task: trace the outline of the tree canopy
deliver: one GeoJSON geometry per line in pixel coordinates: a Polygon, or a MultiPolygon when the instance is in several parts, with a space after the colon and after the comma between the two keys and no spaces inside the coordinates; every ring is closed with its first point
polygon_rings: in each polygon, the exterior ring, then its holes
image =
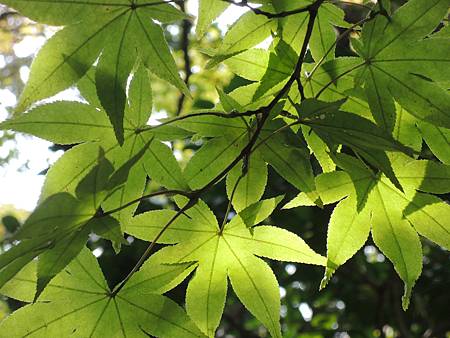
{"type": "Polygon", "coordinates": [[[0,129],[30,134],[70,148],[48,171],[37,207],[20,228],[5,239],[6,247],[0,255],[0,293],[28,303],[0,323],[0,334],[12,337],[57,337],[73,335],[81,337],[214,337],[227,304],[227,290],[231,288],[241,303],[275,337],[287,336],[288,329],[280,326],[280,286],[268,260],[320,266],[324,277],[316,283],[322,290],[370,238],[391,264],[405,285],[400,306],[406,311],[423,265],[422,238],[450,251],[450,208],[445,195],[450,193],[450,102],[449,85],[450,37],[447,22],[450,0],[410,0],[398,8],[389,1],[359,4],[366,13],[359,21],[348,20],[341,1],[311,0],[267,1],[199,0],[195,39],[202,40],[212,22],[231,5],[242,9],[242,14],[214,48],[196,48],[205,60],[203,72],[213,73],[225,67],[231,71],[236,82],[232,89],[216,88],[218,100],[213,107],[203,107],[197,86],[190,83],[189,45],[183,46],[185,70],[181,72],[162,28],[180,21],[188,35],[194,19],[186,13],[184,2],[136,0],[82,1],[0,0],[4,4],[39,23],[61,27],[38,52],[12,118],[0,123],[0,129]],[[117,255],[127,243],[127,235],[149,243],[123,280],[109,286],[92,254],[85,246],[92,233],[111,242],[117,255]],[[325,254],[292,231],[268,221],[275,210],[282,213],[300,207],[333,207],[327,229],[325,254]],[[178,93],[176,112],[149,124],[162,80],[178,93]],[[178,287],[189,276],[184,308],[163,294],[178,287]],[[298,193],[294,198],[282,190],[267,196],[273,173],[298,193]],[[84,101],[52,101],[47,99],[75,85],[84,101]],[[211,190],[228,201],[222,217],[206,203],[211,190]],[[162,208],[142,211],[138,204],[159,197],[169,200],[162,208]],[[337,55],[336,46],[345,39],[349,42],[349,56],[337,55]],[[194,149],[188,159],[177,156],[177,147],[194,149]]]}

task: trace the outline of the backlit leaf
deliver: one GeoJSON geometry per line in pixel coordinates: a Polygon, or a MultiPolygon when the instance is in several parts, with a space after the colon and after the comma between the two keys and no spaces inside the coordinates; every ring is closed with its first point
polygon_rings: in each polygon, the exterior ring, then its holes
{"type": "Polygon", "coordinates": [[[185,270],[186,265],[179,267],[162,267],[156,263],[144,267],[149,278],[145,298],[133,284],[139,281],[132,281],[113,298],[94,256],[85,248],[78,257],[62,272],[57,276],[42,295],[40,299],[44,300],[27,306],[17,311],[0,324],[0,333],[13,337],[31,336],[36,337],[55,337],[66,336],[74,334],[86,337],[100,337],[105,335],[117,337],[145,337],[150,334],[159,337],[204,337],[191,321],[185,313],[176,303],[161,295],[159,290],[166,284],[170,283],[170,278],[175,278],[185,270]]]}

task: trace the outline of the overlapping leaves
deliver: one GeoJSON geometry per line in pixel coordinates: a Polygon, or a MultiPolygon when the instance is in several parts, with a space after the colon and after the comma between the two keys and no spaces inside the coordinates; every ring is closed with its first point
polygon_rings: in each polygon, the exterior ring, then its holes
{"type": "Polygon", "coordinates": [[[93,231],[110,239],[116,240],[119,246],[122,239],[119,224],[113,218],[105,217],[100,221],[96,220],[101,203],[108,197],[108,193],[116,188],[120,183],[128,178],[129,169],[125,165],[115,172],[111,164],[103,156],[102,149],[98,147],[99,151],[98,162],[86,176],[80,181],[76,187],[74,195],[64,192],[57,193],[45,199],[30,216],[11,240],[18,241],[9,250],[0,256],[0,267],[2,274],[0,282],[1,287],[30,261],[39,256],[36,298],[42,292],[51,279],[67,265],[79,252],[85,244],[89,235],[93,231]]]}
{"type": "MultiPolygon", "coordinates": [[[[104,112],[95,107],[95,101],[90,105],[73,102],[58,102],[40,106],[30,112],[3,123],[2,127],[29,133],[56,142],[67,144],[83,142],[65,153],[52,167],[47,175],[40,198],[41,203],[14,238],[21,241],[0,258],[2,273],[1,283],[2,285],[32,259],[39,255],[38,284],[37,296],[50,280],[79,252],[86,242],[91,231],[116,243],[114,247],[119,248],[123,238],[119,222],[130,217],[136,209],[136,204],[123,208],[124,204],[141,196],[144,190],[147,172],[154,181],[169,187],[182,189],[186,187],[179,167],[170,149],[155,138],[155,134],[148,132],[144,136],[134,132],[137,126],[145,125],[151,112],[151,91],[148,75],[144,68],[133,77],[130,89],[130,103],[127,107],[125,125],[128,131],[123,147],[119,147],[115,139],[113,129],[104,112]],[[115,217],[105,216],[99,217],[100,206],[106,211],[118,210],[111,214],[115,217]],[[161,165],[154,165],[155,161],[161,165]]],[[[80,86],[82,93],[93,101],[96,100],[95,89],[90,81],[80,86]]]]}
{"type": "MultiPolygon", "coordinates": [[[[270,215],[281,199],[272,198],[255,203],[242,211],[229,222],[220,227],[214,215],[202,200],[188,211],[185,216],[180,217],[163,234],[158,242],[177,245],[163,249],[159,254],[162,262],[174,264],[192,262],[198,263],[195,275],[189,283],[186,296],[186,307],[189,315],[204,333],[213,338],[221,319],[227,292],[227,276],[230,280],[233,289],[247,309],[267,327],[273,337],[282,337],[279,322],[279,314],[280,308],[278,284],[269,266],[257,256],[286,261],[320,265],[324,264],[324,258],[316,253],[302,240],[294,234],[274,226],[256,226],[270,215]]],[[[169,210],[149,211],[135,217],[126,225],[126,231],[140,238],[152,240],[156,235],[177,212],[169,210]]],[[[180,206],[185,203],[179,199],[180,206]]]]}
{"type": "MultiPolygon", "coordinates": [[[[383,176],[377,175],[350,156],[342,154],[336,157],[336,162],[344,171],[337,171],[320,175],[316,179],[317,190],[325,204],[339,202],[334,210],[329,223],[327,242],[327,267],[323,283],[324,286],[336,269],[354,255],[366,241],[370,231],[377,246],[394,264],[396,270],[405,283],[405,295],[403,301],[404,308],[408,307],[411,290],[421,272],[422,260],[421,246],[418,233],[448,250],[450,243],[450,224],[446,216],[450,210],[448,204],[430,193],[443,194],[450,192],[450,167],[425,160],[413,160],[401,155],[393,156],[394,170],[404,189],[402,193],[383,176]]],[[[286,207],[312,204],[301,194],[286,207]]]]}
{"type": "MultiPolygon", "coordinates": [[[[261,197],[266,183],[266,169],[268,162],[281,176],[298,189],[307,193],[320,205],[314,186],[314,178],[309,158],[309,153],[299,137],[294,134],[281,120],[272,120],[263,127],[251,156],[234,168],[228,179],[228,192],[230,196],[233,189],[231,185],[242,175],[244,180],[238,183],[237,193],[249,196],[248,200],[256,201],[261,197]],[[258,181],[258,186],[251,186],[256,189],[252,192],[247,184],[253,175],[257,175],[262,173],[258,181]],[[246,160],[245,169],[243,167],[246,160]]],[[[194,182],[194,187],[191,182],[191,188],[197,188],[205,184],[229,165],[239,154],[249,139],[248,130],[254,130],[256,125],[254,117],[238,119],[232,119],[224,117],[204,115],[191,118],[175,123],[180,127],[203,136],[212,138],[190,161],[185,170],[186,180],[190,181],[189,177],[197,177],[199,183],[194,182]],[[220,154],[221,162],[215,161],[220,154]],[[198,165],[197,161],[203,164],[198,165]]],[[[233,200],[235,208],[239,210],[251,204],[239,205],[238,199],[233,200]]],[[[251,101],[257,87],[253,87],[248,100],[251,101]]],[[[241,103],[235,101],[234,105],[242,109],[241,103]]],[[[243,102],[241,95],[235,96],[243,102]]]]}
{"type": "Polygon", "coordinates": [[[388,131],[393,131],[396,119],[396,112],[394,100],[418,119],[440,126],[450,128],[449,109],[450,95],[439,85],[448,78],[447,66],[449,53],[447,39],[431,34],[447,13],[450,2],[445,0],[424,1],[410,1],[392,14],[389,18],[379,15],[364,25],[360,39],[353,39],[353,45],[360,58],[337,58],[326,63],[308,78],[312,95],[320,94],[324,97],[334,100],[343,96],[354,96],[357,100],[362,96],[368,103],[374,119],[378,125],[388,131]],[[363,91],[351,91],[354,85],[363,86],[363,91]]]}
{"type": "MultiPolygon", "coordinates": [[[[14,238],[16,244],[0,256],[0,285],[6,294],[27,300],[38,299],[3,322],[0,329],[17,336],[30,335],[42,336],[81,335],[188,337],[213,336],[219,324],[226,299],[228,278],[240,301],[266,326],[272,336],[281,337],[278,284],[269,266],[259,257],[326,266],[324,286],[338,267],[346,262],[365,242],[370,233],[379,249],[389,258],[405,283],[404,308],[408,306],[411,290],[421,272],[421,235],[450,250],[449,206],[436,195],[450,192],[449,167],[432,160],[416,160],[422,148],[422,136],[438,159],[448,164],[449,96],[448,91],[448,34],[434,31],[448,11],[449,0],[412,0],[392,14],[376,5],[366,18],[359,39],[355,33],[351,44],[359,56],[334,58],[336,39],[333,26],[348,27],[340,8],[321,1],[316,13],[309,10],[314,1],[242,2],[237,5],[250,8],[229,30],[207,66],[224,62],[234,73],[252,82],[227,93],[218,89],[219,102],[214,109],[163,121],[161,126],[147,126],[153,104],[148,70],[189,94],[179,75],[158,22],[166,23],[186,17],[170,3],[158,1],[73,1],[3,0],[32,19],[65,28],[55,34],[37,56],[17,110],[23,110],[39,100],[50,96],[76,83],[86,103],[58,102],[42,105],[1,124],[0,128],[28,133],[60,144],[76,145],[49,169],[38,207],[14,238]],[[277,198],[262,200],[268,177],[268,165],[302,193],[286,207],[337,203],[328,226],[327,259],[315,253],[297,236],[276,226],[257,226],[269,216],[281,200],[277,198]],[[91,231],[114,242],[117,252],[123,241],[123,231],[148,241],[171,245],[159,251],[121,288],[109,290],[87,250],[65,267],[81,251],[91,231]],[[189,197],[189,201],[175,198],[183,212],[165,209],[134,215],[146,185],[147,175],[155,185],[189,197]],[[220,224],[199,195],[226,176],[226,192],[236,215],[220,224]],[[183,169],[165,142],[192,136],[202,144],[183,169]],[[194,269],[185,297],[188,316],[175,304],[160,294],[175,286],[194,269]],[[13,291],[30,270],[37,255],[37,293],[22,285],[13,291]],[[310,47],[298,79],[293,78],[302,45],[310,47]],[[270,36],[273,40],[268,50],[253,48],[270,36]],[[323,172],[319,176],[311,158],[316,157],[323,172]],[[74,316],[87,318],[81,327],[74,316]],[[19,292],[29,290],[26,299],[19,292]],[[297,83],[286,90],[286,83],[297,83]]],[[[224,1],[200,1],[197,34],[202,37],[210,23],[231,4],[224,1]]]]}
{"type": "Polygon", "coordinates": [[[59,31],[49,40],[36,57],[32,66],[30,78],[22,94],[17,110],[22,111],[38,100],[54,95],[77,82],[91,67],[94,62],[99,58],[95,74],[97,92],[101,103],[108,115],[120,144],[124,143],[124,112],[126,101],[126,90],[127,80],[139,56],[145,66],[158,76],[176,86],[189,95],[188,89],[179,76],[162,30],[155,21],[170,22],[184,18],[186,16],[170,4],[158,1],[131,3],[126,0],[117,0],[110,2],[87,1],[85,2],[56,0],[47,2],[37,1],[9,0],[2,1],[34,20],[53,25],[65,25],[65,28],[59,31]]]}
{"type": "MultiPolygon", "coordinates": [[[[163,266],[153,259],[148,261],[126,286],[115,295],[109,288],[95,258],[89,250],[85,248],[72,263],[65,268],[49,285],[37,302],[26,306],[17,311],[0,324],[0,335],[11,337],[57,337],[74,335],[81,337],[146,337],[150,335],[161,337],[205,337],[192,322],[181,307],[168,298],[160,295],[180,283],[190,271],[189,264],[182,264],[175,266],[163,266]]],[[[30,301],[36,284],[35,266],[31,265],[0,291],[2,293],[23,301],[30,301]]]]}

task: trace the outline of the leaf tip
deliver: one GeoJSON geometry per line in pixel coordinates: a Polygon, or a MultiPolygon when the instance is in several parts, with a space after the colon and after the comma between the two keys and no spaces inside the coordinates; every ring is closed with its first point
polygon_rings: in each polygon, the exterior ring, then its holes
{"type": "Polygon", "coordinates": [[[320,291],[322,291],[327,285],[329,281],[329,278],[325,276],[324,276],[320,283],[319,290],[320,291]]]}
{"type": "Polygon", "coordinates": [[[47,285],[50,281],[50,278],[38,277],[36,287],[36,291],[32,302],[33,304],[37,302],[38,299],[44,290],[47,285]]]}
{"type": "Polygon", "coordinates": [[[327,260],[327,265],[325,269],[325,272],[321,281],[320,282],[319,291],[322,291],[328,284],[331,279],[331,278],[336,270],[337,266],[332,262],[329,260],[327,260]]]}
{"type": "Polygon", "coordinates": [[[403,296],[402,297],[402,305],[403,311],[407,311],[409,307],[410,301],[411,296],[412,288],[405,285],[405,291],[403,296]]]}
{"type": "Polygon", "coordinates": [[[319,197],[317,197],[317,198],[314,202],[315,205],[321,209],[324,209],[324,204],[321,198],[319,197]]]}

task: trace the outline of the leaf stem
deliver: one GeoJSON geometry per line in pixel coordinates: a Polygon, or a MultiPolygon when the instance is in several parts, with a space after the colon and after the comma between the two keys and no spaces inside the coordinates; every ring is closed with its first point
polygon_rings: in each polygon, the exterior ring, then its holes
{"type": "Polygon", "coordinates": [[[225,226],[228,219],[228,216],[231,210],[232,203],[234,195],[241,180],[245,175],[245,171],[243,169],[241,174],[234,185],[227,207],[221,226],[219,231],[219,235],[221,235],[223,232],[225,226]]]}
{"type": "Polygon", "coordinates": [[[152,126],[146,125],[137,129],[134,131],[138,134],[142,132],[149,131],[171,124],[179,121],[194,117],[205,116],[215,116],[228,119],[231,118],[241,118],[247,116],[251,116],[256,115],[261,113],[260,109],[253,111],[249,111],[241,113],[237,112],[224,113],[222,112],[199,112],[190,114],[182,115],[164,122],[158,125],[152,126]]]}
{"type": "Polygon", "coordinates": [[[187,192],[180,190],[161,190],[163,191],[158,191],[147,194],[135,199],[130,201],[123,205],[114,209],[110,210],[96,216],[94,217],[104,217],[115,213],[128,207],[145,199],[162,195],[182,195],[188,197],[190,197],[191,192],[187,192]]]}
{"type": "Polygon", "coordinates": [[[326,52],[314,66],[310,73],[309,73],[307,79],[311,78],[316,71],[325,60],[325,59],[337,44],[338,43],[351,32],[358,26],[359,26],[374,19],[380,13],[376,11],[371,14],[367,17],[361,20],[354,24],[339,35],[332,45],[330,46],[326,52]]]}
{"type": "Polygon", "coordinates": [[[292,10],[284,11],[276,13],[273,13],[261,10],[261,9],[253,7],[246,1],[248,0],[241,0],[240,2],[236,2],[232,0],[221,0],[223,1],[231,4],[236,6],[248,8],[256,14],[265,16],[270,19],[277,18],[282,18],[301,13],[310,11],[310,8],[314,6],[314,3],[303,7],[292,10]]]}
{"type": "Polygon", "coordinates": [[[111,294],[112,298],[120,292],[120,291],[130,279],[140,268],[146,260],[150,255],[153,249],[161,237],[164,233],[174,221],[197,203],[198,197],[196,198],[190,198],[186,205],[179,210],[166,224],[159,232],[154,239],[147,248],[133,268],[125,278],[125,279],[120,282],[114,289],[111,294]]]}

